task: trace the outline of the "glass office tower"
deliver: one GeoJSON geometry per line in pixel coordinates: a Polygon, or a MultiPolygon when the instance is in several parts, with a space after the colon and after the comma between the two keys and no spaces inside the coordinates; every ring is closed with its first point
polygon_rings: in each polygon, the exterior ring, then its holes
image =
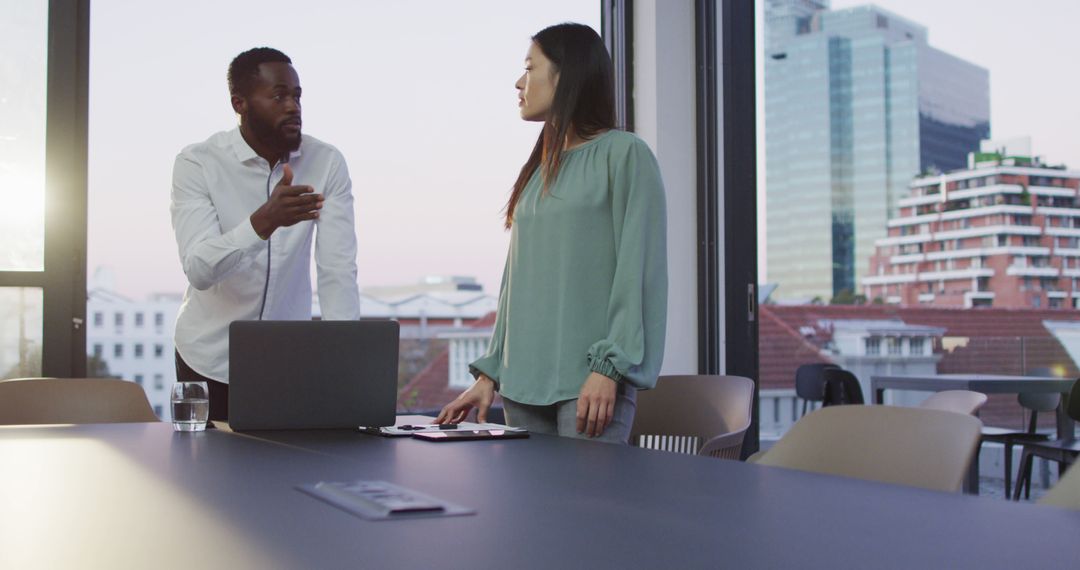
{"type": "Polygon", "coordinates": [[[842,291],[857,292],[856,276],[865,274],[874,251],[874,240],[886,236],[887,219],[917,173],[965,168],[967,153],[978,148],[979,141],[989,135],[989,76],[986,70],[929,46],[925,27],[871,5],[830,12],[827,0],[765,0],[765,116],[767,232],[766,247],[768,281],[779,285],[772,297],[781,300],[828,300],[842,291]]]}

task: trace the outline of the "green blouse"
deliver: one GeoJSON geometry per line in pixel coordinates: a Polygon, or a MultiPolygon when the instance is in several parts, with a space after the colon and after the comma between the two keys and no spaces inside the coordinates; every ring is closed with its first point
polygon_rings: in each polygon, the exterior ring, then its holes
{"type": "Polygon", "coordinates": [[[665,195],[657,162],[647,145],[633,134],[613,129],[564,153],[559,174],[545,195],[539,170],[532,176],[516,206],[492,340],[485,355],[469,367],[475,376],[482,372],[497,382],[502,396],[520,404],[545,405],[575,399],[591,370],[638,388],[654,388],[663,356],[666,329],[667,283],[665,195]]]}

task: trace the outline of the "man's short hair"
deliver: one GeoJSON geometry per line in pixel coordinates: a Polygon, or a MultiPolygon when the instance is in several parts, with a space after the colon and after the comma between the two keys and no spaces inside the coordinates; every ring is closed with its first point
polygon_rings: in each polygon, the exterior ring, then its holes
{"type": "Polygon", "coordinates": [[[285,54],[278,50],[267,47],[258,47],[246,51],[240,54],[233,59],[228,69],[227,78],[230,94],[244,96],[248,95],[253,87],[254,81],[259,73],[259,64],[277,62],[291,64],[291,59],[285,54]]]}

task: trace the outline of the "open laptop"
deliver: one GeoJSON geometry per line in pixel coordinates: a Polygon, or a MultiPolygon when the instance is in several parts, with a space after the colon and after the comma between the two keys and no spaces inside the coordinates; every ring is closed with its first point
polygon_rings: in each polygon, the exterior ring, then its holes
{"type": "Polygon", "coordinates": [[[397,322],[388,320],[364,320],[360,321],[236,321],[230,325],[229,426],[235,430],[330,428],[356,428],[360,426],[393,426],[395,421],[397,389],[399,327],[397,322]]]}

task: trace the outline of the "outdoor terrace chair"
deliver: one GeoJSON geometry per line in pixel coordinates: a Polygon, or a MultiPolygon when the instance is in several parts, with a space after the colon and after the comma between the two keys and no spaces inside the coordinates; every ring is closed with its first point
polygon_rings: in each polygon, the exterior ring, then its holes
{"type": "Polygon", "coordinates": [[[1020,430],[994,426],[984,426],[982,432],[982,442],[996,442],[1004,444],[1004,479],[1005,499],[1011,498],[1012,490],[1012,464],[1013,448],[1016,444],[1032,441],[1049,440],[1049,435],[1037,432],[1038,413],[1054,412],[1060,404],[1060,394],[1054,393],[1020,393],[1017,397],[1018,402],[1023,409],[1030,412],[1028,423],[1026,430],[1020,430]]]}
{"type": "MultiPolygon", "coordinates": [[[[1034,457],[1040,457],[1047,460],[1058,462],[1062,468],[1073,464],[1080,453],[1080,440],[1075,439],[1075,433],[1069,433],[1063,438],[1044,441],[1027,441],[1023,443],[1023,450],[1017,476],[1016,485],[1013,490],[1013,500],[1019,500],[1021,488],[1025,488],[1025,496],[1029,498],[1033,463],[1034,457]]],[[[1068,396],[1066,413],[1074,421],[1080,421],[1080,380],[1073,384],[1068,396]]]]}
{"type": "Polygon", "coordinates": [[[829,363],[814,363],[801,365],[797,368],[795,376],[795,384],[796,396],[804,401],[800,417],[806,414],[812,402],[822,402],[825,396],[824,370],[830,368],[840,368],[836,365],[829,363]]]}
{"type": "Polygon", "coordinates": [[[937,410],[909,407],[844,405],[826,407],[811,413],[801,419],[772,447],[756,458],[756,465],[773,466],[950,492],[959,491],[978,444],[981,422],[973,416],[937,410]]]}
{"type": "Polygon", "coordinates": [[[639,447],[739,460],[746,431],[750,424],[754,383],[748,377],[709,375],[660,376],[655,389],[638,391],[635,417],[630,442],[639,447]]]}
{"type": "Polygon", "coordinates": [[[122,380],[107,378],[27,378],[0,381],[0,425],[110,423],[135,422],[154,422],[158,421],[140,385],[122,380]]]}
{"type": "Polygon", "coordinates": [[[823,372],[825,387],[825,395],[822,403],[823,407],[839,405],[860,404],[865,404],[863,393],[858,378],[851,372],[838,368],[826,368],[823,372]]]}

